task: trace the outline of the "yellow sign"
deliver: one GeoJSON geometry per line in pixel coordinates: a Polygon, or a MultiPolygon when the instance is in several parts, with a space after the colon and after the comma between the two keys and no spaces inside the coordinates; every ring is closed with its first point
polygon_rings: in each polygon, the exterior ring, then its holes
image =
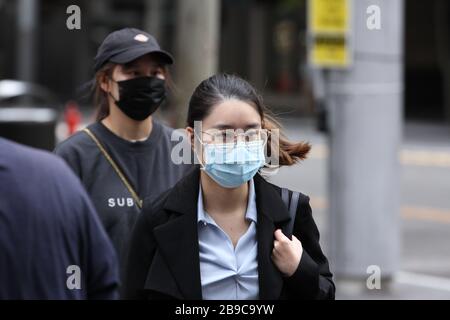
{"type": "Polygon", "coordinates": [[[347,32],[349,25],[349,0],[309,0],[309,12],[311,32],[347,32]]]}
{"type": "Polygon", "coordinates": [[[311,55],[310,60],[313,65],[321,66],[326,67],[344,67],[348,66],[350,62],[349,51],[347,47],[346,40],[345,36],[334,36],[330,37],[324,36],[316,36],[313,40],[311,51],[311,55]]]}
{"type": "Polygon", "coordinates": [[[308,50],[309,58],[309,62],[316,67],[337,68],[343,68],[350,65],[352,56],[349,40],[350,34],[350,0],[308,0],[308,22],[309,46],[308,50]]]}

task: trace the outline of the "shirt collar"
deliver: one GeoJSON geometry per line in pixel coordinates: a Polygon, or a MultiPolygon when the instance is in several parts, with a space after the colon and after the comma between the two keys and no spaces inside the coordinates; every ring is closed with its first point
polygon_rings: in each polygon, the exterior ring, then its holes
{"type": "MultiPolygon", "coordinates": [[[[256,197],[255,193],[255,189],[253,179],[249,180],[249,192],[246,213],[245,217],[250,220],[256,223],[257,221],[256,197]]],[[[199,193],[197,207],[197,222],[209,223],[210,224],[215,224],[214,220],[212,219],[204,209],[203,205],[203,201],[201,183],[199,185],[199,193]]]]}

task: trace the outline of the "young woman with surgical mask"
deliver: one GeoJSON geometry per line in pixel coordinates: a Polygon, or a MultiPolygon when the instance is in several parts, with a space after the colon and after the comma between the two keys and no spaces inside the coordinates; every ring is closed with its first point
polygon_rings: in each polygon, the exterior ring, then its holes
{"type": "Polygon", "coordinates": [[[200,165],[152,204],[145,206],[133,232],[126,274],[125,293],[127,298],[223,299],[227,300],[240,299],[333,299],[335,290],[327,259],[324,255],[319,244],[319,233],[313,219],[308,197],[298,193],[298,205],[290,212],[282,194],[286,191],[266,181],[258,172],[265,164],[265,149],[278,148],[279,165],[291,165],[305,158],[310,148],[309,144],[288,142],[283,136],[276,142],[270,131],[277,128],[276,123],[265,113],[261,98],[249,83],[239,77],[230,75],[215,75],[203,81],[194,91],[189,104],[187,131],[200,165]],[[195,123],[201,121],[201,130],[195,123]]]}
{"type": "Polygon", "coordinates": [[[173,62],[171,55],[161,49],[155,39],[149,34],[141,30],[130,28],[126,28],[114,32],[107,36],[99,48],[94,62],[95,78],[94,88],[95,94],[95,103],[98,108],[97,121],[83,130],[78,132],[56,147],[55,152],[62,157],[79,177],[90,195],[106,230],[118,254],[122,273],[127,252],[130,234],[136,220],[141,211],[143,199],[151,201],[164,191],[170,188],[185,174],[187,166],[175,164],[171,159],[171,151],[176,142],[171,140],[173,131],[155,119],[152,115],[165,100],[168,74],[167,66],[173,62]]]}

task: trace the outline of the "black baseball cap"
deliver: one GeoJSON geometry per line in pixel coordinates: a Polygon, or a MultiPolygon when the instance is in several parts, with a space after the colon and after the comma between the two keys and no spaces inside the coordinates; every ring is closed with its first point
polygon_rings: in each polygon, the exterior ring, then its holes
{"type": "Polygon", "coordinates": [[[94,69],[96,73],[106,62],[112,62],[120,64],[124,64],[132,61],[148,53],[156,53],[168,64],[173,64],[173,57],[167,52],[161,49],[155,38],[147,32],[134,28],[124,28],[110,33],[104,40],[100,46],[94,59],[94,69]]]}

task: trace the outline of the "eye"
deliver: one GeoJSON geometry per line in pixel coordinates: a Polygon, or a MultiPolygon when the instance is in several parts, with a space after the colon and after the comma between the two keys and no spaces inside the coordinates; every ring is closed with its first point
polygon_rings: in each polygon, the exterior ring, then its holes
{"type": "Polygon", "coordinates": [[[158,68],[154,70],[151,73],[151,75],[155,77],[160,76],[164,76],[163,70],[160,68],[158,68]]]}
{"type": "Polygon", "coordinates": [[[247,142],[254,141],[258,139],[259,137],[259,131],[254,129],[250,129],[246,131],[245,136],[247,142]]]}
{"type": "Polygon", "coordinates": [[[133,77],[135,77],[139,76],[139,71],[134,69],[129,69],[131,70],[127,70],[126,73],[125,71],[126,75],[133,77]]]}
{"type": "Polygon", "coordinates": [[[229,129],[222,131],[222,143],[230,143],[235,141],[235,134],[234,130],[230,130],[229,129]]]}

